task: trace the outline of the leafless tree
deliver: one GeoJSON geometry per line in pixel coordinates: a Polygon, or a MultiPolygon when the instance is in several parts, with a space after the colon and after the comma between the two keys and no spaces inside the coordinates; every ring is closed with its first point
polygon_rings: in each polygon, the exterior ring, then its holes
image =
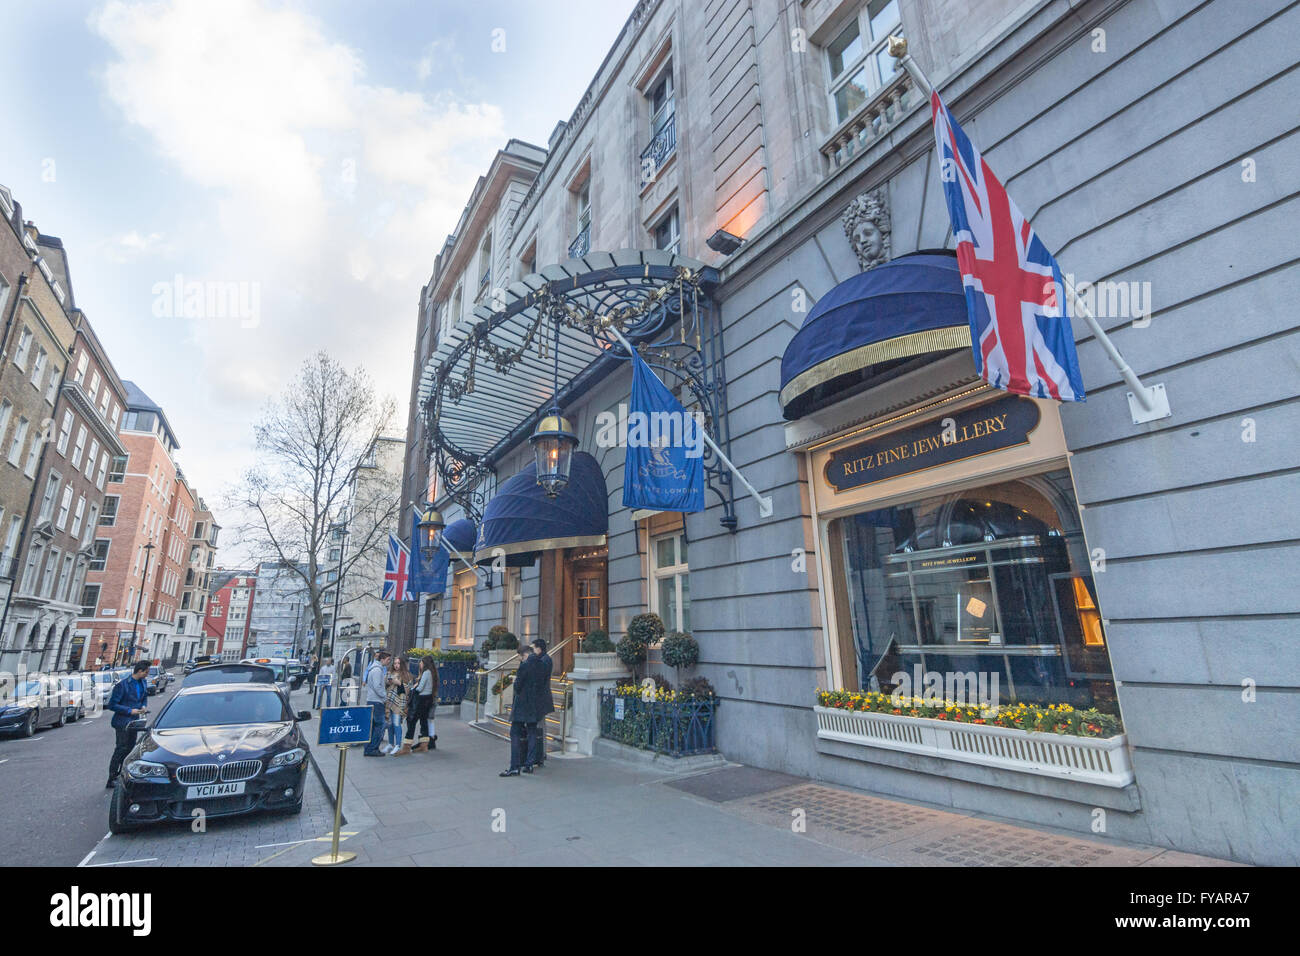
{"type": "MultiPolygon", "coordinates": [[[[349,371],[323,351],[309,357],[281,396],[270,403],[255,429],[257,460],[232,491],[230,505],[242,516],[235,530],[238,541],[254,553],[278,562],[301,581],[301,593],[318,637],[315,652],[320,655],[326,614],[334,611],[333,583],[326,578],[332,570],[345,582],[351,571],[372,569],[386,549],[388,532],[396,526],[400,510],[400,483],[373,466],[377,443],[393,421],[396,403],[390,398],[378,399],[364,370],[349,371]],[[343,526],[348,537],[341,558],[330,560],[330,548],[343,548],[343,526]]],[[[339,608],[363,597],[369,590],[355,586],[341,589],[339,608]]]]}

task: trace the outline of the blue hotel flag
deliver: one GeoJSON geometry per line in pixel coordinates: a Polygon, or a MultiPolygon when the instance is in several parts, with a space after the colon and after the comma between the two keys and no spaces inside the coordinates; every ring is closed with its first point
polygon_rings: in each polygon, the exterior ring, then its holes
{"type": "Polygon", "coordinates": [[[703,450],[702,424],[682,406],[640,357],[633,351],[633,380],[629,407],[623,492],[624,507],[691,513],[704,510],[703,450]]]}

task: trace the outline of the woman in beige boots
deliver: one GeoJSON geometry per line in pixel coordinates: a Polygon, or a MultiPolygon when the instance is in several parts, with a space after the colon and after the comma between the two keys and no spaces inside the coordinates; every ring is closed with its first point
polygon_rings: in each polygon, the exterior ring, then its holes
{"type": "Polygon", "coordinates": [[[413,691],[403,752],[424,752],[430,749],[430,730],[431,718],[438,691],[438,680],[437,665],[430,656],[421,658],[419,679],[413,691]],[[421,736],[416,737],[416,728],[418,722],[421,736]]]}
{"type": "Polygon", "coordinates": [[[398,743],[402,735],[402,725],[407,713],[409,692],[412,681],[404,660],[395,657],[393,667],[388,676],[387,683],[388,690],[385,711],[390,743],[387,753],[391,755],[405,755],[411,752],[410,743],[404,743],[399,750],[398,743]]]}

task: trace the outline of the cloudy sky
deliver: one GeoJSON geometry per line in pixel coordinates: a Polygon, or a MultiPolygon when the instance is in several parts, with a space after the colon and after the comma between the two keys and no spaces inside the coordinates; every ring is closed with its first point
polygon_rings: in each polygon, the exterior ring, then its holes
{"type": "Polygon", "coordinates": [[[554,125],[571,113],[635,3],[631,0],[414,0],[275,2],[261,0],[21,3],[4,0],[9,84],[5,135],[0,142],[0,177],[41,231],[61,237],[69,250],[73,290],[123,377],[133,381],[165,408],[181,443],[179,462],[211,504],[251,461],[252,425],[269,397],[280,392],[303,358],[319,347],[364,368],[403,411],[398,433],[403,433],[419,295],[438,248],[456,223],[476,179],[510,136],[544,145],[554,125]],[[168,299],[176,283],[224,283],[241,294],[212,316],[168,299]]]}

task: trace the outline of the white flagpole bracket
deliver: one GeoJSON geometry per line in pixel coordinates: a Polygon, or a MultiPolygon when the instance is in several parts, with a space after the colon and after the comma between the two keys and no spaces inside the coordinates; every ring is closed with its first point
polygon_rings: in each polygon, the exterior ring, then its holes
{"type": "MultiPolygon", "coordinates": [[[[756,501],[761,519],[771,517],[774,513],[772,497],[763,496],[743,474],[701,426],[700,431],[703,440],[740,483],[756,501]]],[[[611,322],[604,326],[632,356],[636,351],[627,338],[611,322]]]]}
{"type": "MultiPolygon", "coordinates": [[[[1072,298],[1076,311],[1087,323],[1110,360],[1131,390],[1126,393],[1134,425],[1169,418],[1172,414],[1164,384],[1145,386],[1133,371],[1076,291],[1067,277],[1064,281],[1067,293],[1072,298]]],[[[888,51],[907,72],[920,91],[928,98],[934,90],[924,73],[908,52],[906,37],[889,37],[888,51]]]]}
{"type": "Polygon", "coordinates": [[[486,572],[481,568],[471,563],[453,546],[445,540],[439,543],[444,546],[470,570],[474,572],[477,578],[481,578],[486,572]]]}

